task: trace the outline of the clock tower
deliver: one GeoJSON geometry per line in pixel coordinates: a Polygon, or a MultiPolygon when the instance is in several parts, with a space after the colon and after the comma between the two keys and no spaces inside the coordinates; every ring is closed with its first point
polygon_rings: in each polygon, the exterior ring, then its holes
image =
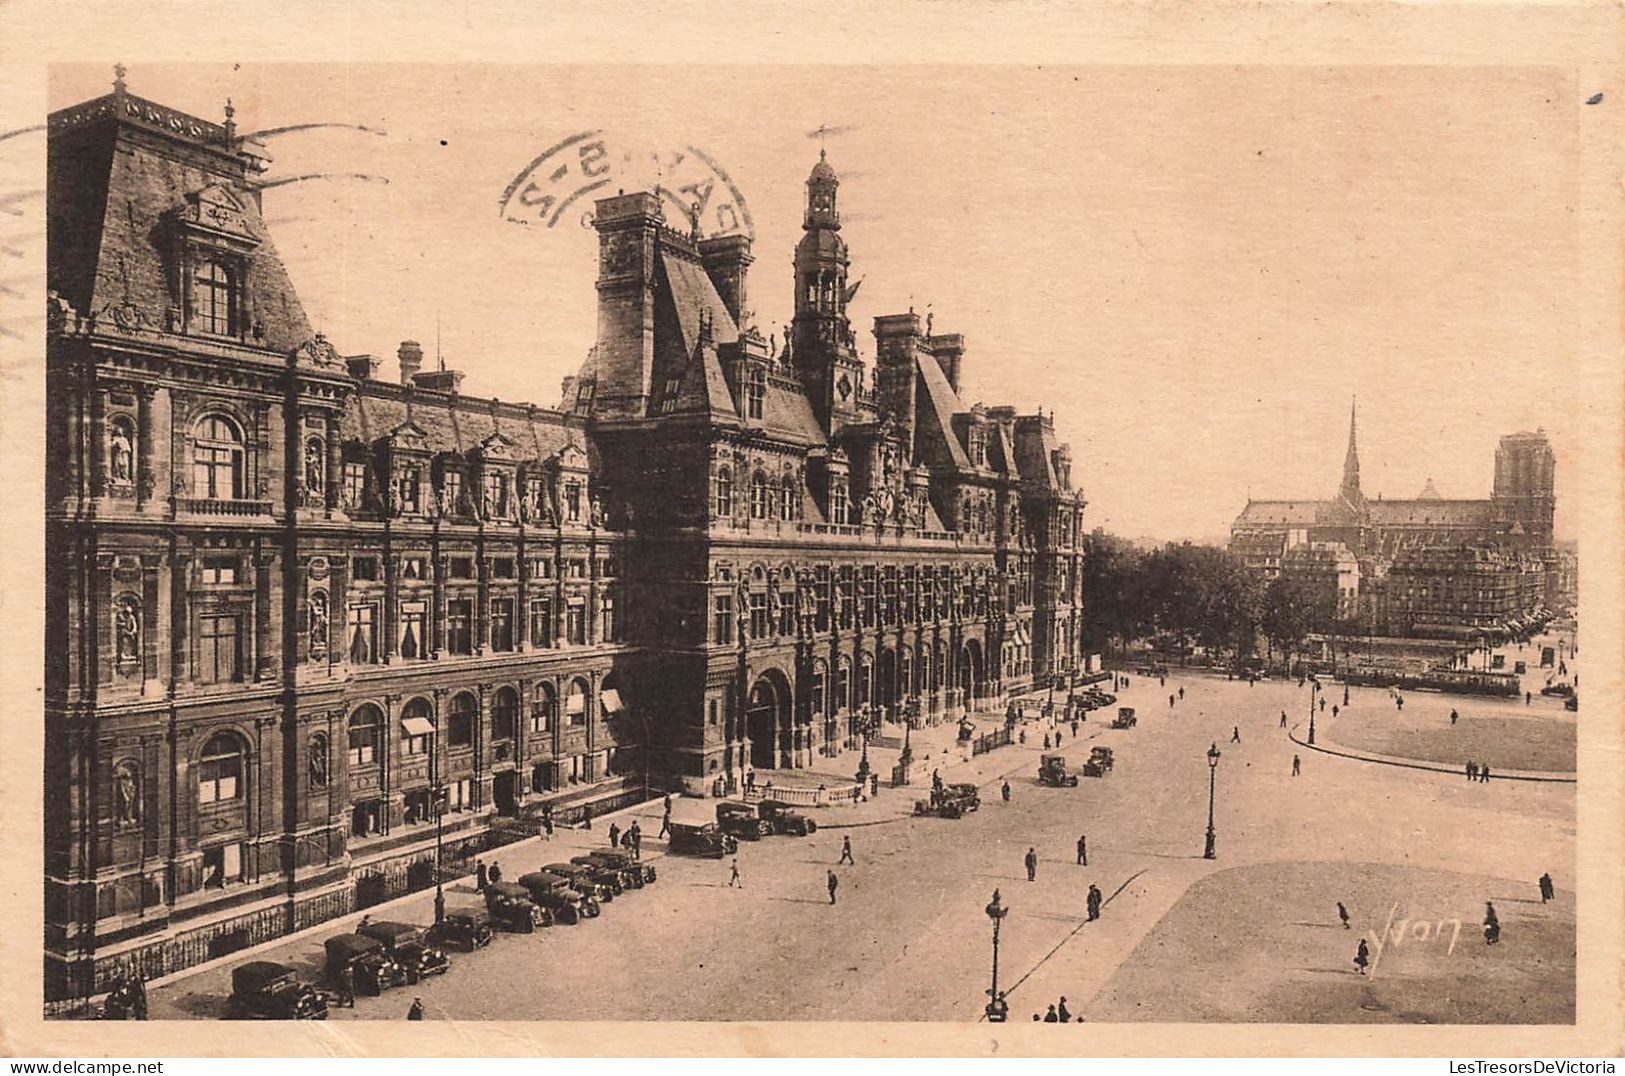
{"type": "Polygon", "coordinates": [[[794,313],[790,336],[793,365],[800,376],[821,425],[829,433],[842,421],[857,418],[857,394],[861,381],[861,366],[856,359],[855,340],[846,312],[849,258],[846,245],[840,234],[840,221],[836,202],[839,180],[823,150],[808,179],[803,236],[797,246],[794,259],[795,282],[794,313]]]}

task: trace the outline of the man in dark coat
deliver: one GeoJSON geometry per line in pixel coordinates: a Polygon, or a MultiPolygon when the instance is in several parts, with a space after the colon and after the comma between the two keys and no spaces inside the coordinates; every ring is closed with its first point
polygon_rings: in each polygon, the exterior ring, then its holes
{"type": "Polygon", "coordinates": [[[345,964],[341,969],[338,983],[340,1004],[345,1007],[354,1007],[356,1002],[355,991],[355,980],[353,967],[349,964],[345,964]]]}
{"type": "Polygon", "coordinates": [[[1486,902],[1486,910],[1483,925],[1483,930],[1486,944],[1491,945],[1498,943],[1500,935],[1500,927],[1497,915],[1492,902],[1486,902]]]}
{"type": "Polygon", "coordinates": [[[488,880],[488,874],[486,866],[482,860],[476,859],[476,880],[477,890],[482,891],[486,888],[488,880]]]}
{"type": "Polygon", "coordinates": [[[609,827],[608,832],[609,843],[613,849],[619,847],[620,841],[620,829],[617,823],[612,822],[609,827]]]}
{"type": "Polygon", "coordinates": [[[1007,780],[1002,783],[1001,794],[1002,798],[1005,803],[1010,802],[1011,796],[1011,788],[1007,780]]]}
{"type": "MultiPolygon", "coordinates": [[[[843,836],[842,848],[838,864],[846,864],[855,865],[855,861],[851,847],[850,836],[843,836]]],[[[833,879],[833,872],[831,876],[833,879]]]]}
{"type": "Polygon", "coordinates": [[[1299,757],[1296,753],[1293,757],[1291,775],[1294,777],[1300,775],[1301,762],[1299,757]]]}
{"type": "Polygon", "coordinates": [[[661,828],[657,835],[657,839],[665,838],[669,835],[672,815],[672,804],[671,797],[669,794],[664,797],[663,806],[663,816],[661,828]]]}
{"type": "Polygon", "coordinates": [[[1553,882],[1549,873],[1543,873],[1539,880],[1539,885],[1542,902],[1545,903],[1553,899],[1555,894],[1553,882]]]}
{"type": "Polygon", "coordinates": [[[1088,890],[1086,899],[1087,915],[1088,921],[1099,919],[1102,900],[1102,893],[1096,885],[1091,884],[1088,890]]]}
{"type": "Polygon", "coordinates": [[[1077,852],[1077,865],[1088,866],[1087,855],[1086,835],[1080,835],[1078,839],[1076,848],[1077,852]]]}
{"type": "Polygon", "coordinates": [[[1350,929],[1350,919],[1349,914],[1344,904],[1340,900],[1336,904],[1339,917],[1342,924],[1345,929],[1350,929]]]}
{"type": "Polygon", "coordinates": [[[1487,783],[1490,779],[1490,767],[1486,764],[1479,767],[1479,781],[1487,783]]]}
{"type": "Polygon", "coordinates": [[[1475,762],[1469,761],[1466,765],[1466,773],[1468,781],[1476,781],[1479,768],[1475,762]]]}
{"type": "Polygon", "coordinates": [[[1356,965],[1360,975],[1364,976],[1370,962],[1369,955],[1369,947],[1366,939],[1362,937],[1359,941],[1353,961],[1356,965]]]}
{"type": "Polygon", "coordinates": [[[422,1021],[424,1018],[424,1007],[421,998],[415,997],[407,1015],[407,1019],[411,1021],[422,1021]]]}
{"type": "Polygon", "coordinates": [[[831,870],[827,872],[827,885],[829,897],[829,901],[831,905],[836,904],[836,895],[839,882],[838,877],[834,871],[831,870]]]}
{"type": "Polygon", "coordinates": [[[1035,881],[1038,858],[1034,847],[1029,847],[1024,859],[1027,875],[1029,882],[1035,881]]]}
{"type": "Polygon", "coordinates": [[[1063,1023],[1070,1022],[1071,1014],[1067,1007],[1065,996],[1061,996],[1057,1008],[1058,1021],[1063,1023]]]}

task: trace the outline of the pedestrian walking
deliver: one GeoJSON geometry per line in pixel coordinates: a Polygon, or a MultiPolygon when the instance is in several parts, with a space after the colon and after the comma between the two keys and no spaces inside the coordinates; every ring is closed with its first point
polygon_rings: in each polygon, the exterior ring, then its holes
{"type": "Polygon", "coordinates": [[[1483,931],[1487,946],[1497,944],[1500,937],[1500,927],[1498,917],[1491,902],[1486,902],[1486,909],[1483,924],[1483,931]]]}
{"type": "Polygon", "coordinates": [[[1490,780],[1490,767],[1486,764],[1480,766],[1479,773],[1479,781],[1486,783],[1490,780]]]}
{"type": "Polygon", "coordinates": [[[663,806],[663,815],[661,828],[657,835],[657,839],[662,839],[667,837],[670,832],[672,813],[672,804],[671,797],[669,794],[664,797],[663,806]]]}
{"type": "Polygon", "coordinates": [[[591,830],[592,826],[592,812],[590,804],[584,804],[582,811],[582,828],[585,830],[591,830]]]}
{"type": "Polygon", "coordinates": [[[641,829],[639,823],[634,820],[626,837],[626,842],[634,861],[641,861],[641,829]]]}
{"type": "Polygon", "coordinates": [[[414,997],[412,1004],[407,1013],[407,1020],[412,1021],[422,1021],[424,1018],[424,1007],[420,997],[414,997]]]}
{"type": "Polygon", "coordinates": [[[1026,740],[1026,735],[1025,728],[1020,729],[1018,738],[1019,744],[1024,745],[1026,740]]]}
{"type": "Polygon", "coordinates": [[[484,891],[487,885],[488,879],[487,867],[482,860],[476,859],[476,886],[478,891],[484,891]]]}
{"type": "Polygon", "coordinates": [[[1011,799],[1011,787],[1007,780],[1002,783],[1001,794],[1004,803],[1009,803],[1011,799]]]}
{"type": "Polygon", "coordinates": [[[1074,738],[1078,737],[1079,729],[1079,722],[1077,718],[1073,718],[1071,722],[1071,728],[1074,738]]]}
{"type": "Polygon", "coordinates": [[[1450,714],[1450,722],[1453,727],[1458,722],[1459,716],[1459,712],[1453,708],[1450,714]]]}
{"type": "Polygon", "coordinates": [[[1336,903],[1338,915],[1344,929],[1351,929],[1349,913],[1343,903],[1340,901],[1336,903]]]}
{"type": "Polygon", "coordinates": [[[872,773],[870,776],[870,788],[871,798],[878,796],[878,790],[879,780],[878,773],[872,773]]]}
{"type": "Polygon", "coordinates": [[[1239,734],[1239,726],[1233,726],[1233,731],[1232,738],[1230,742],[1235,743],[1239,743],[1241,742],[1239,734]]]}
{"type": "Polygon", "coordinates": [[[1050,1023],[1058,1023],[1060,1021],[1055,1004],[1051,1003],[1048,1007],[1047,1012],[1043,1018],[1043,1022],[1050,1023]]]}
{"type": "Polygon", "coordinates": [[[830,869],[827,876],[827,884],[829,899],[829,903],[834,906],[837,902],[836,895],[839,882],[838,877],[834,871],[830,869]]]}
{"type": "Polygon", "coordinates": [[[852,850],[850,836],[843,836],[842,847],[838,864],[856,865],[852,850]]]}
{"type": "Polygon", "coordinates": [[[1071,1016],[1067,1006],[1065,996],[1061,996],[1057,1008],[1058,1020],[1062,1023],[1070,1022],[1071,1016]]]}
{"type": "Polygon", "coordinates": [[[618,848],[620,845],[620,835],[621,831],[617,823],[612,822],[608,829],[608,836],[609,842],[612,848],[618,848]]]}
{"type": "Polygon", "coordinates": [[[1466,776],[1469,781],[1477,781],[1478,767],[1476,762],[1470,761],[1466,765],[1466,776]]]}
{"type": "Polygon", "coordinates": [[[734,858],[731,862],[729,883],[728,881],[728,887],[732,888],[734,887],[743,888],[737,858],[734,858]]]}
{"type": "Polygon", "coordinates": [[[1360,975],[1364,976],[1370,962],[1368,942],[1363,936],[1359,941],[1353,961],[1356,965],[1360,975]]]}
{"type": "Polygon", "coordinates": [[[1402,696],[1396,696],[1396,707],[1398,711],[1402,712],[1404,704],[1404,700],[1402,696]]]}
{"type": "Polygon", "coordinates": [[[754,790],[755,780],[754,770],[747,770],[745,776],[745,786],[747,793],[754,790]]]}
{"type": "Polygon", "coordinates": [[[1279,728],[1283,729],[1287,728],[1288,721],[1286,712],[1284,710],[1280,712],[1279,728]]]}
{"type": "Polygon", "coordinates": [[[1546,903],[1554,898],[1554,888],[1552,879],[1549,873],[1543,873],[1539,880],[1539,885],[1542,903],[1546,903]]]}
{"type": "Polygon", "coordinates": [[[1165,675],[1159,674],[1159,687],[1166,686],[1166,679],[1165,675]]]}
{"type": "Polygon", "coordinates": [[[1525,696],[1526,706],[1530,705],[1532,700],[1532,692],[1526,691],[1525,696]]]}
{"type": "MultiPolygon", "coordinates": [[[[1331,709],[1332,715],[1335,720],[1339,713],[1339,709],[1338,705],[1334,704],[1331,709]]],[[[1322,699],[1323,704],[1325,699],[1322,699]]]]}
{"type": "Polygon", "coordinates": [[[1181,701],[1185,696],[1185,689],[1182,685],[1178,690],[1178,696],[1181,701]]]}
{"type": "Polygon", "coordinates": [[[1169,705],[1171,709],[1174,707],[1175,701],[1175,695],[1170,694],[1168,698],[1169,705]]]}
{"type": "Polygon", "coordinates": [[[1076,848],[1077,858],[1077,865],[1088,866],[1087,854],[1086,836],[1080,835],[1078,839],[1076,848]]]}
{"type": "Polygon", "coordinates": [[[1087,921],[1093,921],[1099,918],[1102,900],[1102,893],[1096,885],[1091,884],[1086,894],[1087,921]]]}
{"type": "Polygon", "coordinates": [[[542,822],[546,839],[551,840],[554,830],[554,822],[550,807],[544,814],[542,822]]]}
{"type": "Polygon", "coordinates": [[[1035,848],[1029,847],[1024,859],[1027,875],[1027,879],[1030,883],[1036,880],[1036,871],[1038,863],[1035,848]]]}
{"type": "Polygon", "coordinates": [[[1051,739],[1048,733],[1045,733],[1043,740],[1043,747],[1046,751],[1050,749],[1052,745],[1051,743],[1051,739]]]}

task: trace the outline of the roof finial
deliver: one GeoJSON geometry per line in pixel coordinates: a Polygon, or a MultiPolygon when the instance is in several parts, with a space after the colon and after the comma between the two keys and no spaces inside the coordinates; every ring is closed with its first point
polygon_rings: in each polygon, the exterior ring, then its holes
{"type": "Polygon", "coordinates": [[[697,240],[701,237],[701,201],[695,200],[691,205],[690,217],[691,223],[691,233],[693,238],[697,240]]]}
{"type": "Polygon", "coordinates": [[[230,96],[227,97],[224,108],[224,122],[225,138],[228,143],[234,141],[236,136],[236,126],[234,121],[235,109],[230,96]]]}
{"type": "Polygon", "coordinates": [[[126,67],[122,63],[118,63],[114,65],[115,76],[115,80],[113,84],[114,91],[121,94],[126,91],[126,86],[125,77],[127,73],[126,67]]]}

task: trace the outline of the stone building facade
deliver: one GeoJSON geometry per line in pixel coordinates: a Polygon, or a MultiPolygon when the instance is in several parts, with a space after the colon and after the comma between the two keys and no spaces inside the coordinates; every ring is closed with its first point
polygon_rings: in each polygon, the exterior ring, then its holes
{"type": "Polygon", "coordinates": [[[795,320],[782,349],[752,326],[746,296],[749,240],[670,226],[655,194],[620,194],[597,203],[599,339],[557,408],[464,395],[459,372],[424,368],[421,346],[403,341],[391,378],[370,355],[342,356],[308,321],[260,214],[264,149],[235,131],[130,94],[121,75],[111,94],[50,116],[46,749],[46,969],[51,996],[91,992],[119,970],[159,975],[433,881],[438,801],[448,857],[484,849],[545,804],[563,813],[613,806],[664,787],[704,795],[729,790],[747,768],[851,772],[856,759],[832,761],[890,722],[942,720],[1077,663],[1083,503],[1050,416],[966,404],[958,393],[966,342],[909,313],[875,319],[875,368],[857,357],[833,169],[821,159],[809,180],[805,235],[795,254],[795,320]]]}
{"type": "Polygon", "coordinates": [[[1320,627],[1328,630],[1357,620],[1362,630],[1400,636],[1411,634],[1464,635],[1485,630],[1518,630],[1557,604],[1558,559],[1553,539],[1555,457],[1544,431],[1511,434],[1501,438],[1495,457],[1492,495],[1484,500],[1443,500],[1429,481],[1417,499],[1367,499],[1361,488],[1355,416],[1352,412],[1343,476],[1337,495],[1328,500],[1250,500],[1232,525],[1230,547],[1261,580],[1290,575],[1324,591],[1330,573],[1341,577],[1335,615],[1326,616],[1320,627]],[[1358,600],[1350,604],[1346,590],[1352,579],[1358,600]]]}

